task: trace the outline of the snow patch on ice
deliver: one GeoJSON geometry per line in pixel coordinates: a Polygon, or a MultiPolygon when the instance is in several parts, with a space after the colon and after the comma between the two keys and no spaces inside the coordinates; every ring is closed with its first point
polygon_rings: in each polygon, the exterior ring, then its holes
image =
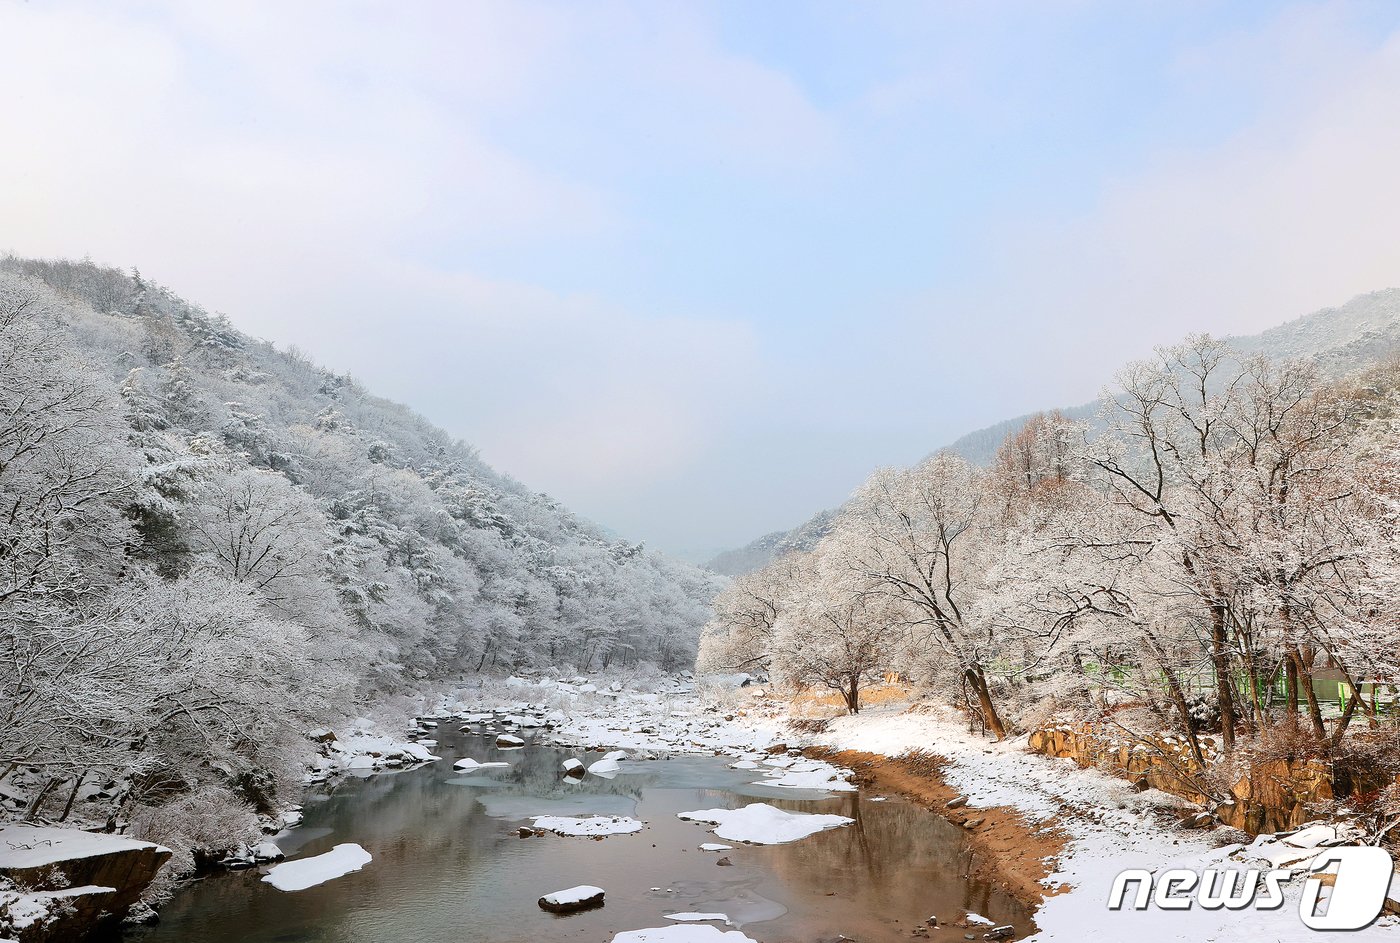
{"type": "Polygon", "coordinates": [[[757,943],[751,938],[736,930],[723,931],[715,927],[701,924],[679,924],[674,926],[627,931],[617,934],[613,939],[613,943],[757,943]]]}
{"type": "Polygon", "coordinates": [[[372,860],[372,855],[357,843],[337,844],[332,850],[323,854],[276,865],[263,877],[264,881],[283,891],[298,891],[322,884],[360,869],[372,860]]]}
{"type": "Polygon", "coordinates": [[[712,809],[678,813],[678,817],[684,820],[704,822],[715,825],[714,832],[719,838],[755,844],[781,844],[799,840],[821,831],[850,824],[854,820],[844,816],[829,814],[790,813],[765,803],[752,803],[738,809],[712,809]]]}
{"type": "Polygon", "coordinates": [[[641,830],[645,823],[629,817],[621,816],[595,816],[584,818],[542,815],[531,819],[536,828],[543,829],[565,837],[592,837],[634,833],[641,830]]]}

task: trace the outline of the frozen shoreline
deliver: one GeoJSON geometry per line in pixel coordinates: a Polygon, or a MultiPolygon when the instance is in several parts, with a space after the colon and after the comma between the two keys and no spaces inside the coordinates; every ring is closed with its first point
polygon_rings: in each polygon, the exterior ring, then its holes
{"type": "MultiPolygon", "coordinates": [[[[1316,941],[1319,933],[1303,925],[1297,911],[1302,879],[1301,871],[1285,888],[1286,903],[1276,910],[1243,909],[1109,910],[1107,903],[1115,875],[1131,867],[1157,872],[1170,868],[1269,868],[1269,853],[1280,844],[1264,836],[1242,848],[1225,833],[1183,829],[1165,810],[1185,805],[1184,801],[1156,790],[1138,792],[1127,782],[1072,762],[1027,752],[1025,737],[997,743],[968,733],[964,722],[950,711],[910,713],[900,708],[872,708],[857,716],[833,719],[822,732],[788,740],[838,751],[858,751],[894,757],[923,750],[946,759],[942,780],[967,798],[966,809],[1009,807],[1022,814],[1030,828],[1055,827],[1070,839],[1045,884],[1049,895],[1035,916],[1041,930],[1028,941],[1132,940],[1136,943],[1218,940],[1316,941]]],[[[1356,938],[1400,939],[1400,918],[1384,916],[1356,938]]],[[[1312,857],[1309,851],[1291,857],[1312,857]]]]}
{"type": "MultiPolygon", "coordinates": [[[[1278,910],[1109,911],[1107,901],[1115,874],[1126,868],[1266,867],[1270,847],[1223,849],[1224,835],[1182,828],[1169,810],[1185,801],[1158,791],[1136,792],[1129,783],[1071,762],[1026,752],[1024,738],[998,743],[968,733],[964,722],[952,712],[892,705],[867,708],[860,716],[830,719],[818,733],[794,726],[786,705],[755,690],[699,691],[691,679],[671,676],[643,681],[649,690],[577,680],[475,682],[443,687],[449,693],[426,696],[405,735],[382,735],[389,725],[356,719],[338,737],[319,730],[320,755],[307,776],[308,786],[344,775],[372,775],[435,761],[435,727],[448,724],[487,734],[512,732],[559,747],[612,751],[613,763],[676,754],[720,755],[765,786],[841,792],[853,789],[850,770],[799,754],[799,750],[848,751],[895,759],[911,752],[928,752],[943,759],[938,778],[967,801],[956,817],[935,806],[934,812],[958,821],[974,810],[1011,809],[1023,823],[1028,846],[1040,829],[1066,836],[1063,850],[1052,863],[1035,918],[1039,932],[1023,939],[1040,942],[1131,939],[1136,943],[1217,940],[1317,941],[1317,933],[1303,925],[1296,912],[1301,880],[1286,886],[1287,902],[1278,910]]],[[[1355,938],[1400,940],[1400,919],[1384,917],[1355,938]]],[[[614,775],[609,767],[578,775],[614,775]]],[[[939,914],[941,922],[956,921],[958,914],[939,914]]],[[[295,827],[295,812],[281,824],[295,827]]],[[[447,756],[449,765],[466,760],[447,756]]]]}
{"type": "MultiPolygon", "coordinates": [[[[967,798],[966,809],[1011,808],[1025,820],[1028,834],[1053,827],[1069,838],[1046,881],[1034,942],[1134,939],[1135,943],[1217,940],[1317,941],[1317,932],[1303,925],[1297,909],[1303,874],[1284,886],[1286,901],[1280,909],[1109,910],[1107,902],[1114,877],[1123,869],[1269,868],[1269,838],[1233,847],[1226,833],[1183,829],[1169,810],[1185,806],[1184,800],[1155,790],[1136,792],[1128,782],[1072,763],[1027,752],[1024,737],[998,743],[968,733],[964,722],[950,711],[909,712],[906,705],[869,708],[858,716],[832,719],[820,734],[795,731],[783,704],[748,693],[744,708],[707,706],[690,685],[667,679],[665,688],[652,692],[588,690],[546,735],[548,741],[566,746],[727,755],[765,775],[764,784],[778,785],[783,772],[763,765],[763,757],[773,744],[838,751],[858,751],[892,758],[923,750],[947,760],[940,773],[946,783],[967,798]]],[[[1400,919],[1384,915],[1356,938],[1400,939],[1400,919]]],[[[544,686],[564,696],[578,692],[576,686],[554,682],[544,686]]],[[[522,682],[521,693],[540,689],[522,682]]]]}

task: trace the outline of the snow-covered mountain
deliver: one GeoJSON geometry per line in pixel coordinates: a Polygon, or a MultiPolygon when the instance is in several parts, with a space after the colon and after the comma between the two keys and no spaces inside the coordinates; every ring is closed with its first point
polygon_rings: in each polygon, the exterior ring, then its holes
{"type": "MultiPolygon", "coordinates": [[[[1388,288],[1361,295],[1339,306],[1316,311],[1255,335],[1230,338],[1230,343],[1243,354],[1261,354],[1276,359],[1313,358],[1329,376],[1340,376],[1400,353],[1400,288],[1388,288]]],[[[787,551],[811,549],[837,513],[826,509],[792,530],[769,533],[740,548],[722,552],[705,565],[713,571],[733,576],[754,570],[787,551]]],[[[1022,415],[973,431],[934,451],[946,448],[979,465],[989,464],[1004,440],[1021,427],[1030,416],[1022,415]]],[[[1059,409],[1070,419],[1092,421],[1100,406],[1097,401],[1059,409]]]]}

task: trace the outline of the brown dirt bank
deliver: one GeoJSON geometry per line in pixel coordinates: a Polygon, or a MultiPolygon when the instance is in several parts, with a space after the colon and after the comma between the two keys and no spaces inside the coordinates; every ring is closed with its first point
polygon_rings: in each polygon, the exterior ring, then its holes
{"type": "Polygon", "coordinates": [[[974,854],[973,876],[1001,887],[1034,909],[1053,892],[1039,883],[1053,871],[1045,859],[1056,859],[1069,838],[1054,825],[1030,824],[1018,810],[1006,806],[949,809],[946,804],[960,794],[944,783],[941,771],[947,760],[929,752],[895,757],[856,751],[835,751],[813,747],[806,754],[853,770],[852,781],[860,787],[900,794],[958,825],[981,819],[980,823],[965,829],[974,854]]]}

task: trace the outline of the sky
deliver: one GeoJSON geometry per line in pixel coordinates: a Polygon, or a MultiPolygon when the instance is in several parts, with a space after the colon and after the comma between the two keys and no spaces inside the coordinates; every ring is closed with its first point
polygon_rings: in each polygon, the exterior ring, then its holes
{"type": "Polygon", "coordinates": [[[279,346],[293,345],[471,442],[492,465],[628,537],[696,561],[839,504],[875,466],[909,463],[966,432],[1015,415],[1093,399],[1121,365],[1191,331],[1248,334],[1400,279],[1400,4],[1086,0],[847,2],[206,2],[0,0],[0,74],[6,130],[0,152],[0,251],[128,266],[279,346]]]}

